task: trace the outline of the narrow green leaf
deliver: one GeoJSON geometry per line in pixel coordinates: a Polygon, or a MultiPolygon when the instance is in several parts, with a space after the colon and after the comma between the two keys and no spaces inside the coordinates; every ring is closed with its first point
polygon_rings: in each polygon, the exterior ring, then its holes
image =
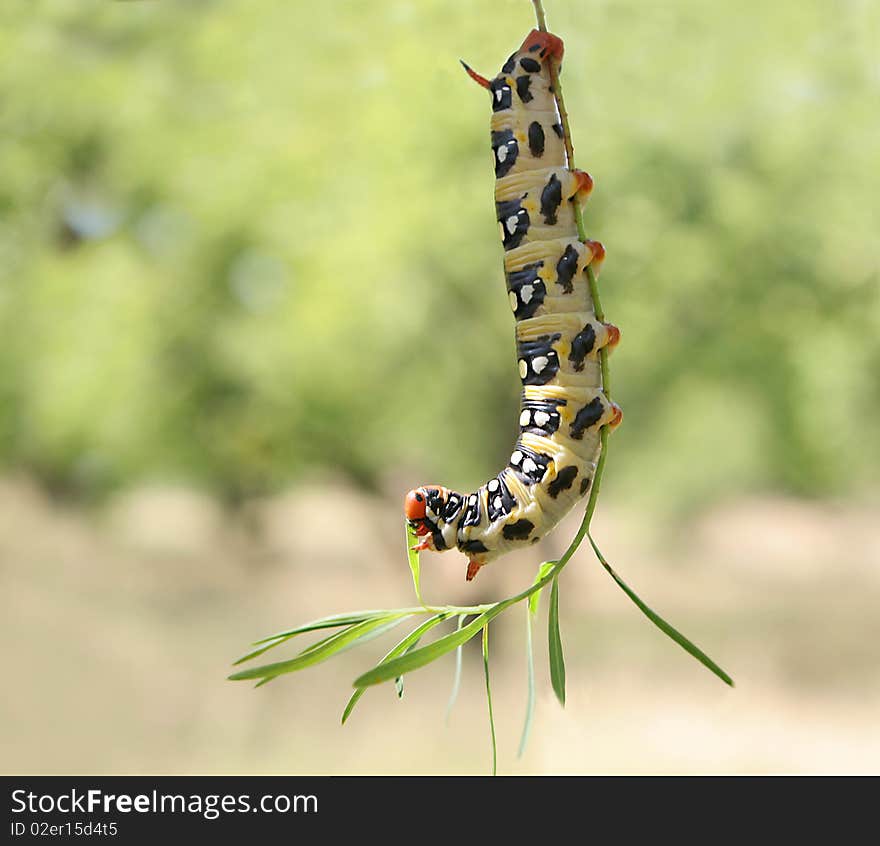
{"type": "Polygon", "coordinates": [[[482,647],[488,708],[491,737],[492,747],[492,775],[497,775],[497,750],[495,728],[490,684],[489,665],[489,626],[487,622],[483,629],[482,647]]]}
{"type": "MultiPolygon", "coordinates": [[[[294,636],[282,638],[274,642],[268,643],[253,651],[243,656],[234,662],[233,666],[237,666],[250,660],[281,644],[286,642],[294,636]]],[[[310,651],[322,645],[333,638],[337,637],[338,632],[330,635],[312,644],[303,651],[310,651]]],[[[345,624],[346,628],[350,626],[365,621],[359,620],[352,623],[345,624]]],[[[315,631],[330,627],[318,627],[308,631],[315,631]]]]}
{"type": "Polygon", "coordinates": [[[354,681],[354,687],[366,687],[386,681],[424,666],[461,645],[480,632],[483,626],[511,604],[511,600],[505,600],[492,606],[486,611],[478,615],[472,622],[461,628],[407,654],[396,658],[385,664],[380,664],[363,674],[354,681]]]}
{"type": "Polygon", "coordinates": [[[551,679],[552,686],[561,704],[565,706],[565,669],[561,638],[559,628],[558,595],[558,578],[554,578],[552,582],[549,615],[549,655],[551,679]]]}
{"type": "MultiPolygon", "coordinates": [[[[380,665],[402,654],[406,653],[408,649],[412,648],[425,633],[448,618],[449,614],[444,612],[436,615],[427,620],[413,630],[390,650],[380,661],[380,665]]],[[[358,688],[351,696],[344,710],[341,721],[344,725],[356,704],[367,688],[358,688]]]]}
{"type": "MultiPolygon", "coordinates": [[[[446,724],[448,725],[452,709],[457,698],[460,686],[462,666],[462,652],[463,648],[460,644],[456,650],[453,684],[449,700],[447,704],[445,719],[446,724]]],[[[459,614],[456,631],[461,629],[467,616],[466,614],[459,614]]]]}
{"type": "Polygon", "coordinates": [[[379,618],[358,623],[304,650],[293,659],[253,668],[236,673],[228,677],[231,680],[242,680],[267,677],[272,678],[284,674],[300,670],[318,663],[354,645],[380,635],[397,625],[409,614],[388,618],[379,618]]]}
{"type": "Polygon", "coordinates": [[[609,574],[646,617],[675,642],[729,686],[734,687],[734,682],[731,677],[698,647],[645,604],[600,555],[600,562],[609,574]]]}
{"type": "MultiPolygon", "coordinates": [[[[402,699],[404,695],[404,676],[400,674],[394,681],[397,695],[399,699],[402,699]]],[[[403,654],[413,650],[418,646],[419,640],[416,641],[406,648],[403,654]]]]}
{"type": "MultiPolygon", "coordinates": [[[[298,635],[322,629],[348,626],[379,617],[386,617],[396,612],[391,612],[384,610],[370,610],[330,616],[303,625],[256,641],[253,645],[259,647],[236,660],[232,666],[236,666],[254,658],[298,635]]],[[[409,613],[416,613],[422,609],[400,609],[409,613]]]]}
{"type": "Polygon", "coordinates": [[[518,751],[518,757],[522,757],[528,741],[535,707],[535,690],[534,667],[532,636],[532,618],[535,614],[532,610],[531,596],[526,616],[526,638],[528,694],[526,714],[518,751]]]}
{"type": "MultiPolygon", "coordinates": [[[[533,584],[539,583],[550,571],[557,563],[556,561],[545,561],[540,565],[533,584]]],[[[540,595],[543,589],[543,587],[530,595],[528,601],[529,610],[531,614],[537,613],[539,603],[540,595]]]]}
{"type": "Polygon", "coordinates": [[[276,639],[292,637],[299,634],[319,629],[354,624],[362,621],[380,616],[385,616],[389,614],[388,610],[372,609],[327,616],[291,629],[283,631],[256,641],[252,644],[257,646],[276,639]]]}
{"type": "Polygon", "coordinates": [[[420,604],[424,605],[420,590],[420,569],[419,552],[412,548],[421,541],[408,521],[405,524],[407,554],[416,596],[420,604]]]}

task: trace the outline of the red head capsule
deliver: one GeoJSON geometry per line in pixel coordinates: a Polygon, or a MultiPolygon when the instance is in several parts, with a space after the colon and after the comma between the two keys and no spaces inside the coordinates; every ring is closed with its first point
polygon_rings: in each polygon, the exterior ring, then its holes
{"type": "Polygon", "coordinates": [[[424,519],[426,515],[426,503],[424,490],[420,488],[409,491],[406,496],[404,508],[406,518],[412,521],[424,519]]]}

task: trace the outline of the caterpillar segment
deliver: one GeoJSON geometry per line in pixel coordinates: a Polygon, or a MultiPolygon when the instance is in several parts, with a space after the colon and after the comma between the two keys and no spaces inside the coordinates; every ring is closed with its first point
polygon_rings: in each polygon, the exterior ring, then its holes
{"type": "Polygon", "coordinates": [[[598,241],[579,241],[573,204],[586,200],[594,184],[588,174],[568,167],[561,122],[553,91],[551,67],[558,73],[564,45],[557,36],[534,29],[493,79],[486,79],[462,62],[468,75],[491,94],[492,113],[490,135],[495,174],[495,204],[504,254],[504,269],[508,298],[516,323],[517,367],[523,387],[519,421],[520,433],[505,469],[474,492],[465,495],[440,485],[426,485],[407,492],[404,514],[420,539],[417,549],[439,551],[456,548],[469,558],[466,577],[469,582],[484,564],[509,551],[532,544],[544,537],[590,489],[601,447],[599,428],[619,425],[623,412],[603,395],[599,351],[612,349],[621,338],[617,327],[597,320],[586,274],[589,265],[597,275],[606,251],[598,241]]]}

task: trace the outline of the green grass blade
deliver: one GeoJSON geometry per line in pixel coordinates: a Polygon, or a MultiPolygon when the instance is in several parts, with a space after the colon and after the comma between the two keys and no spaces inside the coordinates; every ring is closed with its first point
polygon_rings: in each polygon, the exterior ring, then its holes
{"type": "Polygon", "coordinates": [[[734,683],[731,677],[697,646],[645,604],[602,557],[600,553],[600,562],[609,574],[633,602],[651,622],[726,684],[733,687],[734,683]]]}
{"type": "MultiPolygon", "coordinates": [[[[233,666],[237,666],[250,660],[281,644],[286,642],[294,636],[282,638],[274,642],[268,643],[255,650],[252,651],[241,657],[234,662],[233,666]]],[[[309,651],[319,647],[328,641],[336,637],[340,633],[336,632],[312,644],[303,651],[309,651]]],[[[345,625],[347,629],[349,626],[365,621],[363,620],[358,620],[345,625]]],[[[329,626],[309,629],[306,631],[314,631],[329,627],[329,626]]]]}
{"type": "Polygon", "coordinates": [[[492,775],[497,775],[497,746],[490,684],[489,665],[489,625],[487,622],[483,629],[482,647],[486,687],[489,718],[492,747],[492,775]]]}
{"type": "Polygon", "coordinates": [[[304,633],[324,628],[328,628],[354,624],[369,619],[387,615],[390,611],[375,609],[351,612],[324,617],[297,627],[277,633],[255,641],[253,645],[258,646],[279,639],[292,637],[304,633]]]}
{"type": "MultiPolygon", "coordinates": [[[[455,665],[453,684],[449,700],[447,704],[445,719],[446,724],[448,725],[453,707],[458,695],[461,680],[463,647],[459,645],[456,650],[455,665]]],[[[456,632],[461,629],[467,616],[466,614],[459,614],[456,632]]]]}
{"type": "MultiPolygon", "coordinates": [[[[404,676],[402,675],[394,679],[396,692],[399,699],[402,699],[404,695],[404,676]]],[[[419,640],[416,640],[410,645],[406,649],[403,654],[413,650],[418,646],[419,640]]]]}
{"type": "Polygon", "coordinates": [[[354,691],[345,707],[342,715],[341,722],[344,725],[351,714],[355,706],[363,694],[366,690],[366,688],[361,688],[354,691]]]}
{"type": "MultiPolygon", "coordinates": [[[[545,561],[539,567],[538,572],[533,583],[536,584],[544,578],[557,563],[556,561],[545,561]]],[[[529,596],[528,603],[530,613],[533,615],[537,612],[540,598],[543,588],[536,591],[529,596]]]]}
{"type": "Polygon", "coordinates": [[[532,635],[532,618],[534,614],[530,598],[526,618],[526,632],[527,672],[527,687],[528,693],[525,719],[518,750],[517,757],[522,757],[527,744],[531,729],[535,704],[535,689],[534,666],[532,635]]]}
{"type": "Polygon", "coordinates": [[[343,631],[334,635],[303,651],[293,659],[253,668],[236,673],[227,678],[234,681],[261,678],[273,678],[286,673],[297,671],[321,662],[347,648],[382,634],[400,623],[407,615],[402,615],[368,620],[349,627],[343,631]]]}
{"type": "MultiPolygon", "coordinates": [[[[322,629],[348,626],[379,617],[386,617],[395,612],[384,610],[369,610],[331,616],[319,619],[295,628],[281,632],[254,642],[254,646],[260,647],[235,660],[233,666],[239,665],[252,659],[298,635],[322,629]]],[[[408,613],[416,613],[422,609],[399,609],[408,613]]]]}
{"type": "Polygon", "coordinates": [[[412,548],[421,541],[408,521],[405,524],[407,554],[416,596],[420,604],[424,605],[420,590],[420,569],[419,552],[412,548]]]}
{"type": "Polygon", "coordinates": [[[494,605],[488,610],[478,615],[472,622],[461,628],[407,654],[394,659],[385,664],[380,664],[363,674],[354,681],[354,687],[366,687],[386,681],[424,666],[461,645],[480,632],[483,626],[512,603],[509,599],[494,605]]]}
{"type": "Polygon", "coordinates": [[[554,578],[552,582],[549,615],[549,656],[551,679],[552,686],[561,704],[565,706],[565,669],[561,638],[559,628],[558,597],[558,578],[554,578]]]}
{"type": "MultiPolygon", "coordinates": [[[[440,613],[427,620],[413,630],[390,650],[381,660],[380,664],[388,661],[406,652],[413,647],[426,632],[448,618],[449,614],[445,613],[440,613]]],[[[366,688],[358,688],[351,696],[344,710],[341,721],[344,725],[361,696],[366,692],[366,688]]]]}

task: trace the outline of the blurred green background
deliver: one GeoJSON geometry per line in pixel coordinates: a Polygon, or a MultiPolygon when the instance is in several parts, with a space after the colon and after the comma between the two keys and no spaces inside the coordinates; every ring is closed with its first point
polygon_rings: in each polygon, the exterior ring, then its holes
{"type": "MultiPolygon", "coordinates": [[[[335,725],[351,680],[371,659],[358,653],[256,692],[223,681],[229,661],[252,639],[312,615],[410,602],[398,509],[404,490],[426,480],[469,490],[498,470],[515,436],[518,382],[494,216],[486,96],[461,73],[459,56],[490,76],[534,24],[527,0],[91,2],[6,2],[0,12],[0,557],[9,694],[1,710],[8,771],[484,772],[487,758],[478,675],[451,729],[442,728],[443,668],[425,670],[401,704],[385,689],[343,730],[335,725]]],[[[613,359],[614,394],[626,417],[614,437],[596,530],[610,559],[741,681],[732,694],[679,654],[606,584],[585,551],[563,597],[573,695],[564,714],[548,701],[538,714],[533,749],[521,763],[501,756],[506,771],[878,770],[880,531],[877,527],[880,389],[880,6],[870,2],[546,2],[549,23],[566,41],[564,80],[578,162],[597,182],[586,210],[587,231],[609,249],[600,282],[606,314],[624,333],[613,359]]],[[[498,564],[467,589],[458,557],[423,558],[435,601],[482,601],[525,584],[540,559],[535,552],[498,564]]],[[[496,635],[500,684],[511,698],[507,747],[514,749],[522,695],[521,624],[511,620],[506,644],[496,635]]],[[[541,552],[558,555],[574,527],[570,520],[541,552]]]]}

